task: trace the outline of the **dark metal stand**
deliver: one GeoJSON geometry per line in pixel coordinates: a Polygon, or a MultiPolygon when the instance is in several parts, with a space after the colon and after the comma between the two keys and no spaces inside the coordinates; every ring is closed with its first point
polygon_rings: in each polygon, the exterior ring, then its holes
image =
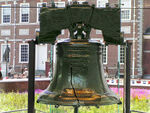
{"type": "Polygon", "coordinates": [[[125,62],[126,66],[125,64],[126,68],[125,66],[126,71],[125,69],[126,73],[125,75],[126,75],[124,78],[124,102],[123,109],[123,113],[131,113],[130,108],[130,68],[131,58],[130,60],[131,56],[131,43],[127,42],[126,49],[126,64],[125,62]]]}
{"type": "Polygon", "coordinates": [[[34,105],[35,99],[35,93],[34,89],[35,91],[34,87],[35,75],[35,40],[34,42],[33,40],[29,42],[29,64],[28,71],[29,69],[28,82],[28,113],[35,113],[34,105]]]}
{"type": "Polygon", "coordinates": [[[74,108],[74,113],[78,113],[78,107],[76,105],[74,108]]]}

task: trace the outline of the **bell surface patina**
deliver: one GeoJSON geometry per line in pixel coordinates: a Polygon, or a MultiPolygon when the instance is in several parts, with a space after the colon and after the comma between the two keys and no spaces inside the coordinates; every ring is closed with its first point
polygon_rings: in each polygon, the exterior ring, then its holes
{"type": "Polygon", "coordinates": [[[40,30],[40,34],[37,40],[38,43],[54,43],[55,40],[61,29],[68,28],[70,32],[70,39],[62,42],[57,43],[56,48],[56,60],[54,68],[53,79],[48,87],[40,96],[36,102],[47,104],[55,105],[74,106],[94,106],[116,104],[120,104],[121,102],[118,96],[113,93],[108,87],[107,83],[104,77],[104,71],[101,57],[100,48],[101,43],[97,43],[90,41],[90,36],[91,28],[95,28],[103,30],[103,34],[104,40],[108,43],[119,44],[123,44],[123,39],[120,35],[120,22],[118,22],[120,19],[120,9],[116,8],[97,9],[88,5],[73,5],[66,8],[53,8],[47,9],[49,8],[44,8],[40,16],[41,18],[40,30]],[[96,22],[96,17],[99,21],[96,22]],[[114,20],[109,18],[110,17],[114,18],[114,20]],[[101,16],[97,16],[98,14],[101,16]],[[51,17],[55,17],[55,19],[51,17]],[[62,19],[66,19],[65,21],[62,19]],[[85,16],[81,15],[84,14],[85,16]]]}
{"type": "Polygon", "coordinates": [[[116,104],[120,103],[120,99],[108,88],[107,83],[104,77],[104,71],[101,58],[100,51],[100,44],[96,43],[90,43],[87,41],[82,41],[79,40],[75,41],[58,43],[57,46],[56,59],[57,57],[55,68],[54,77],[50,85],[40,96],[38,100],[38,102],[46,104],[57,105],[75,106],[76,105],[88,106],[105,105],[116,104]]]}

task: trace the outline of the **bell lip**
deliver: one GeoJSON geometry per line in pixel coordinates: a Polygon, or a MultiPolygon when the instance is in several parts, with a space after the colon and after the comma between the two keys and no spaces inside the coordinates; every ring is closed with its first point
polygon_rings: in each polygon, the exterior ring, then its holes
{"type": "Polygon", "coordinates": [[[71,105],[59,104],[52,104],[42,103],[38,103],[41,104],[53,105],[64,106],[104,106],[117,104],[120,105],[123,103],[121,102],[122,103],[118,103],[108,104],[95,104],[83,105],[82,104],[76,105],[71,105]]]}
{"type": "MultiPolygon", "coordinates": [[[[108,103],[102,104],[88,104],[78,103],[77,99],[75,102],[71,102],[71,104],[61,103],[63,104],[59,103],[60,104],[56,103],[58,104],[53,104],[54,101],[50,103],[51,102],[46,102],[45,99],[39,99],[38,98],[37,103],[43,104],[52,105],[65,106],[103,106],[116,104],[121,105],[122,103],[119,99],[118,102],[110,103],[106,102],[108,103]],[[42,101],[43,101],[43,102],[42,103],[42,101]]],[[[55,100],[55,102],[56,102],[56,101],[55,100]]]]}

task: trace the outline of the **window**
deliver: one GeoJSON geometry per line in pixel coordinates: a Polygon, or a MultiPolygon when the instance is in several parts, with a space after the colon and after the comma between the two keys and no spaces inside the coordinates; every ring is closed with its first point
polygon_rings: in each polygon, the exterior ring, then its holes
{"type": "Polygon", "coordinates": [[[2,44],[1,47],[1,61],[4,62],[9,62],[10,60],[10,45],[4,44],[2,44]]]}
{"type": "Polygon", "coordinates": [[[55,6],[58,7],[65,7],[65,2],[55,2],[55,6]]]}
{"type": "Polygon", "coordinates": [[[104,7],[102,8],[106,7],[106,3],[108,3],[108,0],[97,0],[97,7],[104,7]]]}
{"type": "Polygon", "coordinates": [[[130,10],[123,10],[122,8],[121,13],[121,19],[125,20],[129,20],[130,18],[130,10]]]}
{"type": "Polygon", "coordinates": [[[22,35],[20,36],[25,35],[29,35],[29,29],[19,29],[19,35],[22,35]]]}
{"type": "Polygon", "coordinates": [[[29,7],[28,9],[29,5],[28,3],[23,3],[25,4],[21,4],[21,14],[20,12],[21,16],[20,15],[21,18],[21,22],[29,22],[29,7]]]}
{"type": "Polygon", "coordinates": [[[124,46],[120,46],[120,63],[122,63],[123,65],[124,61],[124,57],[125,53],[124,54],[125,50],[124,52],[124,46]]]}
{"type": "Polygon", "coordinates": [[[1,36],[10,36],[11,34],[11,30],[9,29],[1,29],[1,36]]]}
{"type": "Polygon", "coordinates": [[[96,30],[96,34],[102,34],[102,31],[100,30],[96,30]]]}
{"type": "Polygon", "coordinates": [[[11,21],[11,8],[8,8],[12,6],[10,5],[3,5],[4,8],[2,8],[2,23],[10,23],[11,21]]]}
{"type": "Polygon", "coordinates": [[[121,26],[121,32],[124,32],[126,34],[130,34],[131,32],[131,26],[121,26]]]}
{"type": "Polygon", "coordinates": [[[28,62],[29,54],[29,45],[27,44],[21,44],[20,47],[19,60],[19,62],[23,63],[27,63],[28,62]]]}
{"type": "Polygon", "coordinates": [[[37,22],[41,21],[40,20],[40,17],[39,19],[40,16],[39,17],[40,13],[41,8],[39,7],[42,7],[43,4],[47,4],[48,3],[39,2],[41,3],[37,3],[37,8],[38,6],[37,11],[37,22]]]}
{"type": "Polygon", "coordinates": [[[100,51],[102,54],[102,60],[103,64],[107,64],[107,46],[103,45],[100,46],[100,51]]]}
{"type": "Polygon", "coordinates": [[[124,20],[130,20],[131,18],[131,9],[128,8],[131,8],[131,0],[121,0],[121,5],[122,3],[121,8],[121,19],[124,20]]]}

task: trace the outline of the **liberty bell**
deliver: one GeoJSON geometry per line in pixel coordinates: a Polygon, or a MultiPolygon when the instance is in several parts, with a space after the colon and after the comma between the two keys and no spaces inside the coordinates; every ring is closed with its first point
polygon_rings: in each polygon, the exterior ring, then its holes
{"type": "Polygon", "coordinates": [[[90,41],[88,32],[84,30],[87,26],[85,24],[81,23],[76,23],[74,26],[76,30],[70,33],[71,38],[72,39],[57,43],[56,52],[56,60],[55,67],[53,75],[53,79],[47,89],[40,94],[40,96],[37,101],[37,102],[45,104],[57,105],[70,106],[96,106],[103,105],[120,104],[121,102],[119,98],[109,88],[106,81],[104,77],[104,72],[100,50],[100,43],[98,43],[90,41]]]}
{"type": "Polygon", "coordinates": [[[111,7],[103,8],[96,8],[87,4],[79,5],[81,4],[74,4],[63,8],[47,7],[41,8],[40,19],[40,33],[37,39],[37,43],[50,43],[54,44],[57,36],[61,33],[61,29],[68,29],[70,33],[70,37],[64,41],[60,42],[57,42],[56,49],[56,61],[54,65],[53,79],[47,89],[42,92],[38,98],[37,102],[45,104],[69,106],[95,106],[116,104],[120,104],[121,102],[119,98],[115,93],[110,90],[104,77],[104,72],[100,50],[100,43],[92,41],[90,37],[90,33],[92,28],[102,30],[102,34],[105,42],[115,44],[123,44],[123,39],[120,35],[120,8],[109,8],[111,7]]]}

